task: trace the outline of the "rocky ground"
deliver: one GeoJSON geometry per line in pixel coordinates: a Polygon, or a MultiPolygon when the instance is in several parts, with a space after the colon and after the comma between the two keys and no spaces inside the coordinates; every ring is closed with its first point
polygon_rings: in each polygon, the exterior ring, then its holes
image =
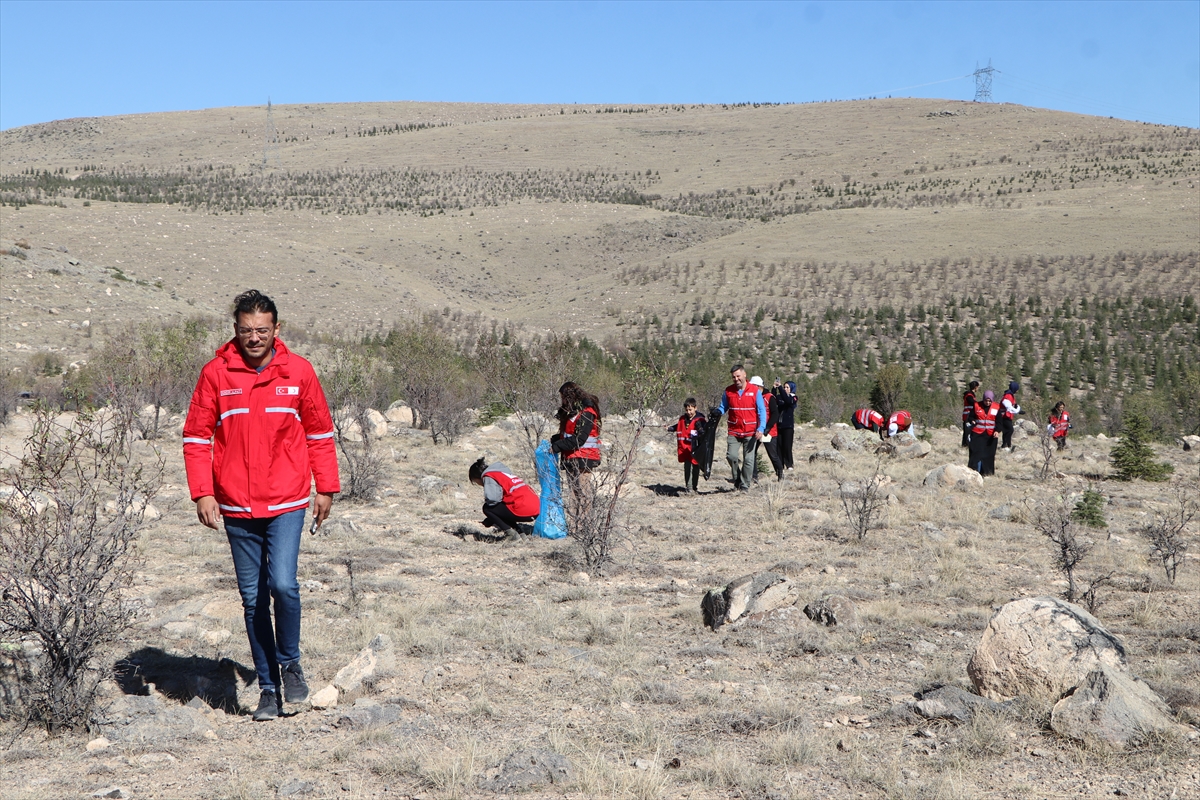
{"type": "MultiPolygon", "coordinates": [[[[863,541],[849,539],[838,482],[865,480],[877,471],[877,455],[855,449],[846,430],[799,429],[795,470],[744,495],[733,493],[721,470],[693,496],[676,492],[682,476],[666,434],[655,432],[643,449],[627,499],[627,531],[601,575],[583,574],[574,542],[517,537],[493,542],[478,524],[479,491],[465,480],[468,465],[483,452],[528,473],[513,426],[503,421],[473,430],[453,446],[433,446],[427,434],[393,422],[380,444],[389,454],[385,488],[371,504],[338,503],[324,535],[304,539],[300,574],[304,595],[303,660],[315,692],[335,682],[345,690],[330,708],[295,706],[279,721],[254,724],[248,715],[257,695],[224,537],[198,525],[187,493],[177,438],[139,444],[167,457],[166,481],[143,539],[146,562],[132,593],[139,620],[119,649],[120,681],[106,682],[102,723],[93,731],[54,737],[5,723],[0,795],[16,798],[122,796],[135,798],[402,797],[1093,797],[1185,798],[1200,795],[1200,743],[1186,732],[1117,751],[1060,737],[1049,728],[1049,704],[1023,701],[955,723],[905,712],[917,692],[942,684],[973,690],[965,668],[996,608],[1016,598],[1061,594],[1065,583],[1051,566],[1052,549],[1028,524],[1032,507],[1094,484],[1106,495],[1107,530],[1098,530],[1084,576],[1116,570],[1116,582],[1102,591],[1097,617],[1127,647],[1129,668],[1167,699],[1182,722],[1200,721],[1200,565],[1193,554],[1170,585],[1137,531],[1167,499],[1170,486],[1105,480],[1109,441],[1081,437],[1056,464],[1059,478],[1038,482],[1034,439],[1021,439],[986,482],[924,485],[931,469],[966,461],[956,431],[934,430],[928,444],[878,462],[887,499],[881,522],[863,541]],[[712,631],[702,623],[703,591],[763,570],[787,577],[795,607],[712,631]],[[839,621],[831,627],[809,620],[799,609],[834,594],[839,621]]],[[[1196,451],[1162,447],[1180,480],[1196,486],[1196,451]]],[[[17,450],[29,416],[19,414],[2,433],[4,450],[17,450]]]]}

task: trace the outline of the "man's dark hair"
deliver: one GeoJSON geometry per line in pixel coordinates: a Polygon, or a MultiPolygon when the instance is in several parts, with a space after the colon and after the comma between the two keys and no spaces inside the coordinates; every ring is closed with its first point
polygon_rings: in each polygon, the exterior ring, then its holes
{"type": "Polygon", "coordinates": [[[236,323],[241,314],[271,313],[273,324],[278,322],[277,306],[269,297],[257,290],[251,289],[235,297],[233,304],[233,317],[236,323]]]}
{"type": "Polygon", "coordinates": [[[481,480],[487,465],[485,457],[481,457],[471,465],[469,469],[469,481],[474,482],[477,480],[481,480]]]}
{"type": "Polygon", "coordinates": [[[731,367],[730,372],[731,375],[736,372],[740,370],[744,370],[744,366],[739,363],[731,367]]]}
{"type": "Polygon", "coordinates": [[[684,402],[684,406],[690,406],[697,407],[697,402],[694,397],[688,397],[684,402]]]}

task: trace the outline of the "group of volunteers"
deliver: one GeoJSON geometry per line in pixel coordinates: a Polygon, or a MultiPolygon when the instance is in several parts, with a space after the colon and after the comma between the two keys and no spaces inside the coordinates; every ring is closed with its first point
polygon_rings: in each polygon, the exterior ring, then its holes
{"type": "MultiPolygon", "coordinates": [[[[275,302],[255,289],[236,296],[233,305],[234,335],[201,370],[183,428],[183,451],[189,489],[200,523],[216,530],[223,524],[229,544],[261,697],[252,718],[267,721],[283,714],[283,704],[306,702],[310,691],[300,664],[301,610],[297,568],[301,537],[310,501],[313,513],[310,532],[315,534],[327,517],[340,486],[333,422],[321,385],[310,362],[290,351],[278,335],[280,327],[275,302]]],[[[686,399],[681,417],[667,428],[676,434],[678,460],[684,464],[685,492],[696,492],[701,472],[710,469],[719,418],[727,417],[726,454],[735,490],[748,491],[755,482],[758,446],[762,444],[778,480],[792,467],[797,385],[776,379],[771,390],[739,364],[731,369],[732,381],[706,419],[694,398],[686,399]]],[[[558,430],[549,444],[576,504],[589,502],[592,472],[600,465],[602,449],[600,401],[570,380],[559,388],[558,430]]],[[[502,533],[514,529],[526,532],[543,511],[538,494],[504,464],[481,458],[469,466],[468,480],[484,489],[483,524],[502,533]]],[[[978,381],[972,381],[963,398],[963,445],[970,449],[969,465],[984,475],[993,473],[998,436],[1010,448],[1019,385],[1013,381],[998,404],[989,390],[977,401],[978,381]]],[[[903,409],[886,417],[872,409],[857,409],[850,418],[853,425],[887,438],[912,429],[912,415],[903,409]]],[[[1061,401],[1050,416],[1048,431],[1063,449],[1071,419],[1061,401]]]]}

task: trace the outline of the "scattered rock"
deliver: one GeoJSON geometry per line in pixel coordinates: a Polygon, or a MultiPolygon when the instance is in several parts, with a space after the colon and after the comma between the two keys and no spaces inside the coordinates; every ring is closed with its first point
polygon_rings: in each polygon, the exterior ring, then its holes
{"type": "Polygon", "coordinates": [[[929,471],[926,475],[923,482],[924,486],[953,488],[960,486],[983,486],[983,477],[977,472],[965,466],[954,464],[946,464],[929,471]]]}
{"type": "Polygon", "coordinates": [[[364,680],[374,676],[378,668],[391,669],[395,666],[394,646],[391,639],[385,634],[380,633],[344,667],[339,670],[334,679],[333,684],[341,693],[350,693],[360,688],[364,680]]]}
{"type": "Polygon", "coordinates": [[[374,409],[367,409],[368,432],[373,439],[382,439],[388,434],[388,420],[378,411],[374,409]]]}
{"type": "Polygon", "coordinates": [[[437,476],[431,475],[426,475],[416,480],[416,484],[419,494],[430,497],[440,494],[450,494],[454,489],[454,484],[437,476]]]}
{"type": "Polygon", "coordinates": [[[1016,521],[1016,515],[1012,507],[1008,503],[989,510],[988,518],[1005,521],[1016,521]]]}
{"type": "Polygon", "coordinates": [[[1148,734],[1179,732],[1185,729],[1172,720],[1167,704],[1146,684],[1122,669],[1103,664],[1087,674],[1078,686],[1054,705],[1051,715],[1051,726],[1054,731],[1066,737],[1082,741],[1097,741],[1118,749],[1148,734]]]}
{"type": "Polygon", "coordinates": [[[320,709],[332,708],[337,705],[339,697],[339,691],[334,685],[330,684],[310,696],[310,703],[313,708],[320,709]]]}
{"type": "Polygon", "coordinates": [[[927,442],[921,441],[911,437],[907,442],[903,440],[895,445],[894,455],[898,457],[912,459],[925,458],[932,450],[932,446],[927,442]]]}
{"type": "Polygon", "coordinates": [[[86,745],[86,752],[97,752],[108,748],[111,744],[110,740],[102,736],[89,741],[86,745]]]}
{"type": "Polygon", "coordinates": [[[513,793],[526,791],[538,786],[550,784],[564,784],[573,780],[573,769],[569,760],[560,754],[545,750],[523,750],[512,754],[502,761],[498,767],[488,772],[479,784],[481,789],[496,793],[513,793]]]}
{"type": "Polygon", "coordinates": [[[807,628],[811,628],[812,624],[800,609],[793,604],[768,611],[745,615],[729,626],[735,631],[750,628],[769,631],[778,634],[793,634],[807,628]]]}
{"type": "Polygon", "coordinates": [[[202,738],[213,727],[205,713],[197,709],[162,700],[159,696],[119,695],[108,707],[101,722],[103,736],[111,741],[163,744],[171,741],[202,738]]]}
{"type": "Polygon", "coordinates": [[[873,444],[878,441],[878,436],[872,433],[854,430],[838,430],[830,440],[831,445],[837,450],[851,452],[862,452],[867,444],[873,444]]]}
{"type": "Polygon", "coordinates": [[[762,572],[741,577],[731,582],[722,590],[714,589],[709,591],[700,602],[705,624],[715,631],[723,624],[736,621],[744,616],[758,614],[795,603],[798,597],[798,588],[790,579],[776,573],[762,572]]]}
{"type": "Polygon", "coordinates": [[[340,715],[334,726],[356,729],[364,729],[397,722],[401,719],[403,709],[401,705],[392,703],[382,704],[372,699],[366,698],[359,698],[354,705],[340,715]]]}
{"type": "Polygon", "coordinates": [[[401,426],[411,427],[413,423],[413,418],[412,409],[408,406],[399,401],[391,404],[383,416],[387,422],[394,423],[401,426]]]}
{"type": "Polygon", "coordinates": [[[917,693],[917,702],[913,704],[913,708],[922,718],[930,720],[937,719],[951,720],[957,722],[969,722],[978,711],[998,711],[1004,709],[1003,705],[953,686],[942,686],[931,690],[917,693]]]}
{"type": "Polygon", "coordinates": [[[94,798],[111,798],[115,800],[125,800],[130,797],[129,793],[122,787],[113,786],[95,791],[90,796],[94,798]]]}
{"type": "Polygon", "coordinates": [[[844,627],[856,627],[858,623],[857,618],[856,606],[850,599],[842,595],[832,595],[809,604],[803,610],[805,615],[814,622],[822,625],[844,627]]]}
{"type": "Polygon", "coordinates": [[[1020,419],[1016,421],[1015,429],[1019,430],[1028,436],[1035,437],[1039,435],[1040,431],[1038,425],[1031,420],[1027,419],[1020,419]]]}
{"type": "Polygon", "coordinates": [[[297,778],[293,778],[281,783],[276,792],[278,797],[298,797],[312,794],[316,791],[317,787],[315,783],[297,778]]]}
{"type": "Polygon", "coordinates": [[[825,461],[840,464],[845,463],[845,457],[836,450],[824,449],[817,452],[809,456],[809,462],[812,463],[819,461],[825,461]]]}
{"type": "Polygon", "coordinates": [[[824,511],[813,509],[798,509],[793,512],[792,517],[795,521],[809,525],[822,525],[830,522],[831,518],[830,514],[824,511]]]}
{"type": "Polygon", "coordinates": [[[1087,674],[1103,665],[1122,671],[1127,664],[1124,646],[1097,619],[1080,607],[1052,597],[1021,598],[1006,604],[990,620],[967,667],[968,673],[978,693],[993,700],[1008,700],[1020,695],[1057,697],[1081,683],[1087,674]]]}
{"type": "Polygon", "coordinates": [[[590,582],[590,577],[587,572],[580,571],[571,574],[570,579],[573,584],[579,586],[587,586],[590,582]]]}
{"type": "Polygon", "coordinates": [[[22,238],[13,243],[19,248],[27,250],[31,248],[31,245],[26,238],[22,238]]]}
{"type": "Polygon", "coordinates": [[[1182,438],[1182,446],[1185,451],[1200,450],[1200,436],[1194,435],[1188,435],[1183,437],[1182,438]]]}

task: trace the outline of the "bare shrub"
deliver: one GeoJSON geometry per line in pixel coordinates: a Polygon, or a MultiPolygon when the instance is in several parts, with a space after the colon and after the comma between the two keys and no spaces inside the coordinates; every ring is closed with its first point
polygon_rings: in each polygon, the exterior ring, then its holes
{"type": "Polygon", "coordinates": [[[433,319],[423,319],[392,329],[384,342],[387,359],[391,365],[396,386],[413,411],[413,428],[429,431],[435,444],[443,440],[453,443],[469,423],[469,409],[476,396],[470,374],[470,363],[460,352],[458,344],[442,331],[433,319]]]}
{"type": "Polygon", "coordinates": [[[7,361],[0,359],[0,426],[6,424],[11,413],[16,410],[18,397],[18,382],[15,375],[7,361]]]}
{"type": "Polygon", "coordinates": [[[129,411],[119,408],[96,415],[80,414],[70,428],[59,425],[48,407],[36,407],[32,432],[20,463],[6,471],[4,481],[11,487],[0,499],[0,636],[10,641],[17,637],[35,650],[26,666],[14,664],[19,681],[16,690],[24,720],[44,725],[49,731],[89,724],[98,684],[105,674],[96,663],[131,623],[132,609],[122,604],[122,593],[133,581],[137,565],[136,540],[148,503],[162,483],[162,460],[143,465],[135,457],[132,447],[134,421],[129,411]]]}
{"type": "Polygon", "coordinates": [[[886,498],[881,491],[884,483],[884,477],[880,471],[882,462],[880,458],[876,463],[871,475],[860,479],[852,480],[838,478],[839,495],[852,532],[855,538],[860,541],[865,539],[869,530],[876,525],[882,512],[886,506],[886,498]]]}
{"type": "Polygon", "coordinates": [[[1035,530],[1050,541],[1054,547],[1054,568],[1065,575],[1068,582],[1068,589],[1065,596],[1068,601],[1075,602],[1080,596],[1077,585],[1076,570],[1089,554],[1092,547],[1091,543],[1079,537],[1074,514],[1074,507],[1061,497],[1053,501],[1030,504],[1030,514],[1035,530]]]}
{"type": "Polygon", "coordinates": [[[368,500],[374,498],[382,480],[384,460],[382,451],[372,435],[371,411],[378,406],[386,406],[387,376],[381,363],[361,351],[347,346],[335,352],[331,360],[322,371],[321,382],[331,409],[336,445],[343,461],[341,497],[349,499],[368,500]]]}
{"type": "Polygon", "coordinates": [[[1178,568],[1185,559],[1189,544],[1187,532],[1188,527],[1200,511],[1200,505],[1196,499],[1197,486],[1188,487],[1181,483],[1175,486],[1175,492],[1169,507],[1163,511],[1156,513],[1154,521],[1144,526],[1141,531],[1150,542],[1150,555],[1161,562],[1169,581],[1175,582],[1178,568]]]}
{"type": "Polygon", "coordinates": [[[1056,473],[1055,465],[1057,460],[1057,444],[1050,431],[1039,427],[1038,437],[1039,453],[1041,460],[1038,476],[1040,480],[1045,481],[1056,473]]]}

